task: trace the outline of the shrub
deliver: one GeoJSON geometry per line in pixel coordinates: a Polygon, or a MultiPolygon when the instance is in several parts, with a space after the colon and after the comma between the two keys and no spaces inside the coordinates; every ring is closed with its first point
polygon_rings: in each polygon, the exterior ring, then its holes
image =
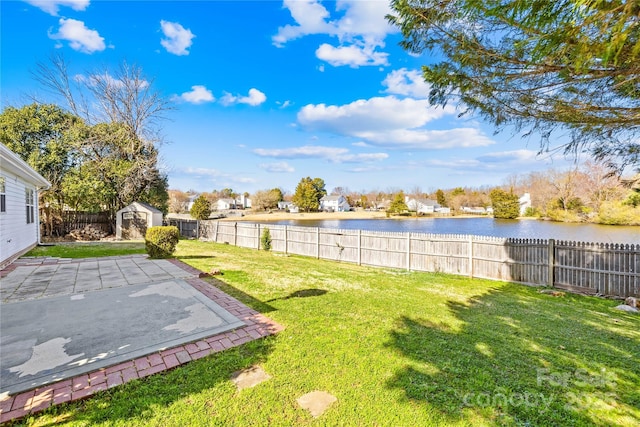
{"type": "Polygon", "coordinates": [[[490,196],[493,209],[493,214],[494,218],[503,219],[516,219],[520,214],[520,205],[518,196],[512,192],[508,193],[501,189],[497,188],[490,191],[490,196]]]}
{"type": "Polygon", "coordinates": [[[525,209],[524,216],[525,217],[541,217],[542,215],[539,209],[535,207],[528,207],[525,209]]]}
{"type": "Polygon", "coordinates": [[[583,221],[581,217],[575,212],[567,210],[559,209],[547,209],[546,215],[550,220],[560,222],[569,222],[578,223],[583,221]]]}
{"type": "Polygon", "coordinates": [[[178,228],[174,226],[156,226],[148,229],[145,238],[145,245],[146,251],[151,258],[166,258],[171,256],[175,250],[180,236],[178,228]]]}
{"type": "Polygon", "coordinates": [[[197,198],[196,198],[190,211],[190,215],[194,218],[200,220],[204,220],[208,219],[211,213],[211,205],[209,201],[203,196],[205,195],[201,195],[197,198]]]}
{"type": "Polygon", "coordinates": [[[600,207],[599,213],[596,222],[601,224],[614,225],[640,225],[640,209],[628,205],[623,202],[605,202],[600,207]]]}
{"type": "Polygon", "coordinates": [[[272,246],[272,241],[270,232],[269,228],[264,228],[264,229],[261,236],[261,242],[262,248],[266,251],[270,251],[272,246]]]}

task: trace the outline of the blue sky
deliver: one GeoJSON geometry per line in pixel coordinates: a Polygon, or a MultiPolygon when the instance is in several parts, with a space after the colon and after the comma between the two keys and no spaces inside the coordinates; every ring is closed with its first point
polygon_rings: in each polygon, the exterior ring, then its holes
{"type": "Polygon", "coordinates": [[[429,88],[420,77],[420,66],[433,61],[428,51],[420,56],[410,55],[399,47],[400,34],[383,19],[390,11],[385,0],[322,2],[314,0],[256,1],[196,1],[2,0],[1,7],[1,107],[27,105],[32,95],[47,101],[49,96],[30,74],[39,62],[45,62],[54,53],[63,53],[73,76],[108,67],[116,68],[123,60],[140,66],[159,92],[174,101],[176,108],[162,125],[166,144],[161,146],[162,166],[169,176],[170,188],[201,191],[230,188],[240,193],[279,187],[291,192],[303,176],[324,178],[328,190],[340,186],[356,191],[434,189],[502,184],[509,175],[568,166],[563,157],[537,156],[538,140],[524,140],[508,132],[494,135],[494,128],[476,116],[457,117],[460,111],[454,104],[445,108],[430,106],[426,99],[429,88]]]}

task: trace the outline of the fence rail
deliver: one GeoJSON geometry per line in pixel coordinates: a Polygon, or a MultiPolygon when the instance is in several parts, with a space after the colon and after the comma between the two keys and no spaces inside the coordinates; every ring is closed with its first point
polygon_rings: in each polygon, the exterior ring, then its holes
{"type": "Polygon", "coordinates": [[[67,234],[73,230],[81,229],[89,225],[98,228],[106,233],[112,233],[112,226],[109,215],[109,212],[89,213],[85,212],[67,211],[62,213],[62,228],[57,232],[61,235],[67,234]]]}
{"type": "Polygon", "coordinates": [[[182,221],[181,230],[186,230],[185,222],[192,222],[197,229],[188,236],[247,248],[260,249],[260,237],[265,228],[269,229],[274,251],[370,266],[430,272],[439,272],[535,285],[544,285],[570,290],[617,297],[640,296],[640,245],[573,242],[537,239],[521,239],[449,234],[402,233],[336,229],[221,221],[200,221],[198,229],[196,221],[182,221]]]}

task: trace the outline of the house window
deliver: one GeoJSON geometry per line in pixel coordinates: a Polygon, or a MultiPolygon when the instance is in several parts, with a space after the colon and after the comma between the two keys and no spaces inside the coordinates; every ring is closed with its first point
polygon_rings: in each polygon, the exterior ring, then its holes
{"type": "Polygon", "coordinates": [[[26,199],[25,203],[26,209],[26,221],[28,225],[34,222],[34,213],[35,209],[34,196],[34,189],[26,189],[25,192],[26,199]]]}
{"type": "Polygon", "coordinates": [[[5,183],[5,179],[4,177],[0,177],[0,212],[6,212],[6,194],[5,183]]]}

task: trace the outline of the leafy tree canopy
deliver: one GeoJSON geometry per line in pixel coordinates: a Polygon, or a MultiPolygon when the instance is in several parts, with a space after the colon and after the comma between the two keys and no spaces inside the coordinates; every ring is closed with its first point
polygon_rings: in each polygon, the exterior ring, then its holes
{"type": "Polygon", "coordinates": [[[200,195],[199,197],[195,199],[192,207],[190,211],[190,215],[194,218],[199,220],[203,220],[208,219],[212,211],[210,202],[208,200],[204,195],[200,195]]]}
{"type": "Polygon", "coordinates": [[[387,211],[390,213],[396,213],[396,214],[408,211],[408,208],[405,202],[405,197],[404,192],[401,191],[395,195],[387,211]]]}
{"type": "Polygon", "coordinates": [[[582,0],[544,0],[530,1],[496,0],[392,0],[393,15],[388,16],[389,21],[399,27],[404,37],[402,46],[415,54],[431,50],[441,61],[423,68],[424,79],[431,84],[430,102],[446,106],[449,101],[460,102],[492,121],[501,129],[506,125],[514,125],[517,131],[538,132],[542,135],[541,150],[550,148],[550,136],[556,130],[568,131],[569,141],[565,146],[566,151],[589,150],[597,159],[607,159],[610,166],[621,169],[627,165],[638,166],[640,161],[640,21],[640,3],[636,1],[582,0]]]}
{"type": "Polygon", "coordinates": [[[275,188],[270,190],[262,190],[258,191],[253,195],[252,200],[252,208],[259,210],[264,210],[273,209],[277,208],[279,202],[283,200],[283,196],[282,192],[279,188],[275,188]]]}
{"type": "Polygon", "coordinates": [[[507,192],[501,189],[497,188],[490,192],[490,196],[493,209],[494,218],[505,219],[514,219],[518,217],[520,213],[519,197],[512,192],[507,192]]]}
{"type": "Polygon", "coordinates": [[[326,193],[324,180],[317,178],[312,179],[309,177],[301,179],[296,188],[292,201],[303,212],[316,211],[320,208],[320,199],[327,194],[326,193]]]}
{"type": "Polygon", "coordinates": [[[65,175],[75,162],[71,152],[74,141],[81,135],[83,125],[82,120],[55,105],[34,103],[20,108],[10,107],[5,108],[0,116],[0,141],[29,164],[52,184],[48,199],[57,203],[62,203],[62,182],[65,175]]]}

